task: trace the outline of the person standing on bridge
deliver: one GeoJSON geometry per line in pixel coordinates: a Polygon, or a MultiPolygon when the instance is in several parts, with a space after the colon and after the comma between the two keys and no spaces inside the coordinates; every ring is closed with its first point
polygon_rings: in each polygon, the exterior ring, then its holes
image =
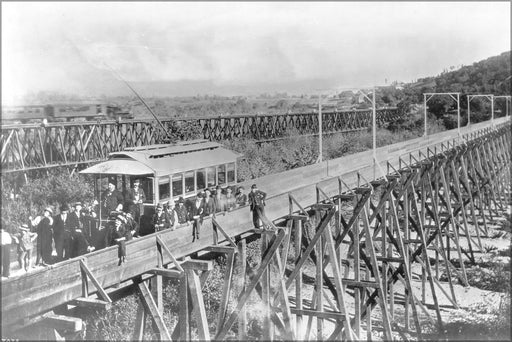
{"type": "MultiPolygon", "coordinates": [[[[69,241],[71,238],[71,231],[68,226],[69,210],[69,205],[65,203],[60,206],[60,214],[54,216],[53,235],[57,257],[57,262],[64,260],[65,250],[66,252],[66,246],[70,243],[69,241]]],[[[69,258],[69,255],[66,257],[69,258]]]]}
{"type": "Polygon", "coordinates": [[[187,208],[184,203],[185,203],[183,197],[179,197],[178,202],[177,200],[177,205],[174,209],[178,218],[178,222],[180,225],[183,224],[187,223],[188,219],[188,213],[187,208]]]}
{"type": "Polygon", "coordinates": [[[237,207],[241,207],[247,205],[247,196],[244,192],[244,187],[242,186],[240,186],[237,190],[235,197],[236,197],[236,203],[237,207]]]}
{"type": "Polygon", "coordinates": [[[226,203],[226,211],[231,211],[236,208],[236,199],[232,192],[232,188],[228,186],[226,189],[226,193],[225,197],[226,203]]]}
{"type": "Polygon", "coordinates": [[[262,229],[263,227],[261,217],[265,214],[264,212],[266,193],[257,189],[257,185],[253,184],[251,187],[251,191],[248,196],[249,205],[251,210],[253,214],[253,224],[256,229],[262,229]]]}
{"type": "Polygon", "coordinates": [[[157,232],[171,227],[170,221],[168,216],[165,212],[164,214],[163,206],[160,202],[156,207],[156,211],[153,216],[152,223],[153,221],[154,231],[157,232]]]}
{"type": "Polygon", "coordinates": [[[42,260],[42,265],[45,266],[51,264],[52,246],[52,230],[53,220],[52,216],[54,211],[48,206],[43,212],[43,216],[37,227],[38,238],[37,239],[37,247],[40,253],[42,260]]]}
{"type": "Polygon", "coordinates": [[[0,233],[1,255],[2,263],[1,261],[2,269],[2,276],[8,278],[10,275],[10,263],[11,259],[10,258],[12,246],[14,242],[13,236],[5,229],[5,223],[2,217],[2,225],[0,228],[0,233]]]}
{"type": "Polygon", "coordinates": [[[140,180],[136,178],[133,182],[133,187],[127,191],[126,200],[126,207],[127,211],[132,211],[135,220],[139,223],[140,216],[143,211],[142,207],[144,202],[146,198],[144,190],[140,186],[140,180]]]}
{"type": "Polygon", "coordinates": [[[101,197],[101,218],[108,218],[111,212],[115,211],[119,204],[123,204],[123,196],[116,188],[115,182],[116,184],[115,178],[109,178],[108,189],[104,191],[101,197]]]}

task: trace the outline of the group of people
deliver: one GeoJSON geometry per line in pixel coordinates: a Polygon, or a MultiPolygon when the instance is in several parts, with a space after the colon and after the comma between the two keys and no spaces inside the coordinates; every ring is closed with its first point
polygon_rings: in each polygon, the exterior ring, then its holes
{"type": "MultiPolygon", "coordinates": [[[[145,194],[138,180],[134,181],[133,187],[128,190],[125,198],[117,189],[113,180],[108,183],[108,189],[100,196],[100,202],[95,201],[84,208],[82,202],[74,202],[71,207],[65,203],[60,206],[58,214],[54,215],[51,207],[45,208],[42,215],[35,218],[29,217],[29,224],[20,225],[17,234],[9,234],[2,228],[2,248],[3,274],[8,277],[10,258],[5,252],[8,248],[4,246],[8,243],[17,246],[20,268],[27,271],[31,267],[32,251],[37,246],[36,265],[44,266],[81,255],[106,246],[118,245],[120,262],[126,261],[125,242],[140,236],[140,218],[144,213],[142,205],[145,200],[145,194]],[[92,241],[91,223],[99,217],[106,223],[106,230],[101,247],[92,241]]],[[[185,200],[182,196],[175,202],[171,200],[166,203],[158,203],[151,219],[151,229],[148,233],[156,232],[166,229],[175,230],[179,225],[193,224],[193,241],[200,238],[200,229],[203,218],[222,212],[228,212],[248,204],[253,214],[254,228],[262,228],[260,217],[264,212],[266,194],[253,185],[249,194],[245,194],[243,186],[238,187],[234,195],[232,187],[209,189],[199,192],[194,199],[185,200]]]]}

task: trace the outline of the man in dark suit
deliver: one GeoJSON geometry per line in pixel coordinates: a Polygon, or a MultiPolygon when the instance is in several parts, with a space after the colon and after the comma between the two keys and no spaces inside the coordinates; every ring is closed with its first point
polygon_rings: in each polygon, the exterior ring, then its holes
{"type": "Polygon", "coordinates": [[[69,226],[72,232],[72,241],[70,245],[70,249],[71,257],[74,257],[82,255],[88,252],[90,249],[89,237],[85,235],[84,228],[82,210],[82,203],[77,201],[74,205],[74,211],[70,213],[68,220],[69,226]]]}
{"type": "Polygon", "coordinates": [[[140,179],[135,179],[133,183],[133,187],[128,190],[126,196],[126,202],[125,206],[126,210],[132,212],[136,221],[139,222],[140,215],[142,211],[141,209],[144,202],[146,198],[144,191],[140,186],[140,179]]]}
{"type": "Polygon", "coordinates": [[[123,204],[123,197],[121,193],[117,189],[116,191],[115,179],[109,179],[108,189],[104,191],[101,197],[101,216],[103,219],[108,218],[111,212],[115,211],[119,204],[123,204]]]}
{"type": "Polygon", "coordinates": [[[266,193],[257,189],[257,184],[252,184],[251,191],[248,196],[248,200],[250,207],[251,212],[252,210],[253,216],[253,224],[256,229],[261,229],[263,226],[259,215],[264,215],[264,209],[265,205],[266,193]]]}
{"type": "Polygon", "coordinates": [[[60,214],[54,216],[53,233],[54,242],[57,255],[57,262],[64,260],[65,242],[68,242],[71,237],[71,232],[68,225],[69,210],[69,206],[65,203],[60,206],[60,214]]]}
{"type": "Polygon", "coordinates": [[[153,220],[152,221],[155,231],[156,232],[160,231],[164,229],[170,228],[171,225],[169,219],[168,215],[164,213],[162,204],[158,204],[156,208],[156,212],[153,216],[153,220]]]}
{"type": "Polygon", "coordinates": [[[189,213],[189,221],[193,221],[193,241],[200,238],[199,237],[201,224],[201,220],[204,213],[204,208],[203,195],[202,192],[198,193],[194,202],[190,206],[188,211],[189,213]]]}

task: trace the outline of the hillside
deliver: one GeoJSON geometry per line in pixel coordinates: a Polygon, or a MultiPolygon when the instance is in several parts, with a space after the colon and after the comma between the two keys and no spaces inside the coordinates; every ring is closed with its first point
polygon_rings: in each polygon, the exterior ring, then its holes
{"type": "Polygon", "coordinates": [[[464,66],[456,70],[448,72],[444,72],[437,76],[419,79],[417,83],[408,85],[414,89],[418,89],[424,92],[459,92],[465,94],[483,94],[506,95],[511,94],[511,52],[509,51],[496,56],[491,57],[468,66],[464,66]]]}

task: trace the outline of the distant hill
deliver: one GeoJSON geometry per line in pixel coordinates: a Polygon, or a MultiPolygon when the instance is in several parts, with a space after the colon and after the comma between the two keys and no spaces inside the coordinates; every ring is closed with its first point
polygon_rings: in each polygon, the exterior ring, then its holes
{"type": "Polygon", "coordinates": [[[510,95],[511,91],[511,52],[509,51],[496,56],[491,57],[468,66],[464,66],[454,71],[444,72],[437,76],[419,79],[416,83],[406,85],[406,88],[414,89],[420,92],[459,92],[465,94],[481,94],[510,95]]]}

